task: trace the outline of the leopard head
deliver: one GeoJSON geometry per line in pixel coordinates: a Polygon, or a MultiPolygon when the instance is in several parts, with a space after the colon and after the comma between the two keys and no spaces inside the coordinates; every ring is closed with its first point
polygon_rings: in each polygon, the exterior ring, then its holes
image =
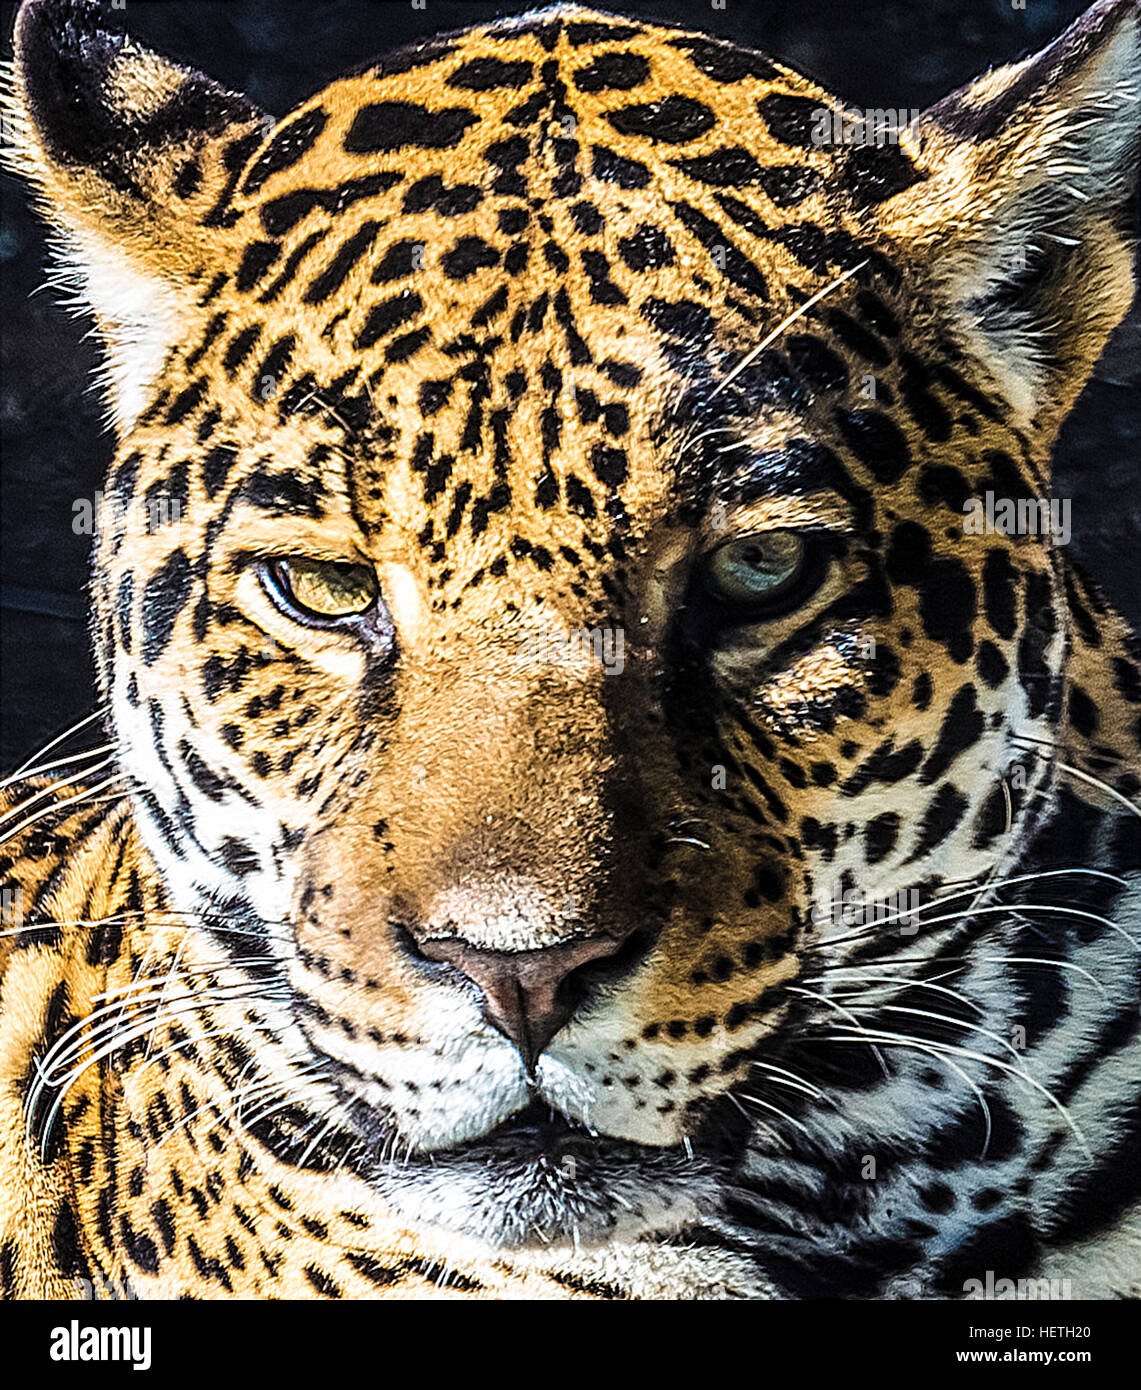
{"type": "Polygon", "coordinates": [[[174,905],[202,935],[274,972],[289,1000],[274,1020],[366,1143],[372,1179],[407,1211],[507,1242],[684,1221],[716,1203],[726,1163],[780,1144],[797,1044],[841,1017],[822,972],[907,940],[902,913],[854,928],[819,910],[849,891],[921,905],[1014,863],[1050,792],[1048,759],[1013,789],[1002,775],[1060,724],[1072,621],[1050,537],[970,533],[971,499],[1043,497],[1052,438],[1132,294],[1125,212],[1138,143],[1139,12],[1132,0],[1102,2],[1042,54],[993,72],[925,112],[861,116],[777,61],[697,34],[563,5],[417,44],[333,83],[279,121],[107,27],[94,5],[37,0],[20,13],[15,90],[20,155],[106,346],[106,392],[118,442],[103,502],[93,584],[98,669],[140,831],[174,905]]]}

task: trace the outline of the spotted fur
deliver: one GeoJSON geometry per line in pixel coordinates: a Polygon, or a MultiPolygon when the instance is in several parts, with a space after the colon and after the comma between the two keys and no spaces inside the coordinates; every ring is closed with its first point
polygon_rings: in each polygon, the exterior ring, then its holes
{"type": "Polygon", "coordinates": [[[0,1276],[10,1297],[76,1296],[80,1278],[128,1284],[142,1296],[959,1297],[970,1278],[1071,1277],[1076,1296],[1141,1295],[1136,1217],[1141,1065],[1137,653],[1123,622],[1043,537],[966,534],[965,500],[1046,495],[1051,441],[1132,293],[1126,208],[1137,158],[1140,12],[1134,0],[1103,0],[1049,49],[946,98],[894,144],[819,145],[812,131],[836,100],[775,61],[696,34],[563,6],[420,43],[335,82],[280,121],[110,30],[94,5],[36,0],[20,12],[12,103],[26,172],[106,343],[108,402],[117,430],[95,558],[93,629],[112,760],[101,774],[91,758],[7,787],[2,869],[20,916],[5,932],[0,1024],[0,1276]],[[820,585],[790,612],[749,620],[710,597],[706,557],[725,541],[775,530],[815,537],[820,585]],[[563,980],[564,1025],[526,1061],[454,952],[489,951],[518,971],[603,939],[608,953],[563,980]],[[270,596],[263,563],[295,556],[367,563],[383,596],[368,623],[303,625],[270,596]],[[623,632],[624,672],[528,658],[528,633],[623,632]],[[812,905],[846,891],[916,894],[919,922],[820,923],[812,905]]]}

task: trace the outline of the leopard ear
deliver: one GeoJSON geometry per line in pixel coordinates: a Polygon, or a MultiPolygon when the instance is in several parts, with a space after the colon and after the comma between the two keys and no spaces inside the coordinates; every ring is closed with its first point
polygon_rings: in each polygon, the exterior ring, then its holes
{"type": "Polygon", "coordinates": [[[927,110],[919,125],[917,161],[929,176],[882,207],[880,224],[915,248],[917,239],[958,337],[990,368],[1021,424],[1049,433],[1072,405],[1112,331],[1130,305],[1133,289],[1129,204],[1136,178],[1141,142],[1141,7],[1136,0],[1102,0],[1045,50],[1023,61],[991,72],[927,110]]]}
{"type": "Polygon", "coordinates": [[[228,193],[270,123],[254,106],[199,74],[172,63],[107,26],[102,7],[79,0],[26,0],[15,21],[15,57],[6,107],[13,138],[12,167],[30,179],[53,231],[60,278],[73,293],[74,303],[93,312],[106,347],[106,383],[112,417],[121,432],[137,417],[170,346],[177,341],[188,309],[211,279],[225,239],[228,193]]]}

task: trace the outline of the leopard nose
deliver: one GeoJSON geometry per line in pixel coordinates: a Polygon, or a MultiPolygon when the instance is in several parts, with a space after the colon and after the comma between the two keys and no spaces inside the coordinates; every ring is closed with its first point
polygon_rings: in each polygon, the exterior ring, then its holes
{"type": "Polygon", "coordinates": [[[566,998],[568,991],[559,991],[570,975],[587,963],[613,955],[621,948],[621,941],[608,936],[590,934],[536,950],[500,951],[477,947],[458,937],[422,940],[417,944],[422,956],[454,966],[478,986],[484,996],[484,1017],[517,1047],[529,1075],[533,1075],[539,1056],[574,1012],[577,1000],[566,998]]]}

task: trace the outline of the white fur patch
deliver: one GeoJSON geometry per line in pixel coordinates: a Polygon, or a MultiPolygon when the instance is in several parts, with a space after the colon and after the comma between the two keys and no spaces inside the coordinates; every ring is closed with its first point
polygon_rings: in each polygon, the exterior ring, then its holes
{"type": "Polygon", "coordinates": [[[88,310],[95,315],[105,347],[105,365],[101,377],[109,418],[121,436],[129,431],[150,400],[155,383],[172,345],[177,341],[183,310],[183,297],[162,278],[135,268],[124,253],[109,247],[98,237],[70,229],[52,238],[56,262],[50,278],[66,291],[65,304],[77,312],[88,310]]]}

